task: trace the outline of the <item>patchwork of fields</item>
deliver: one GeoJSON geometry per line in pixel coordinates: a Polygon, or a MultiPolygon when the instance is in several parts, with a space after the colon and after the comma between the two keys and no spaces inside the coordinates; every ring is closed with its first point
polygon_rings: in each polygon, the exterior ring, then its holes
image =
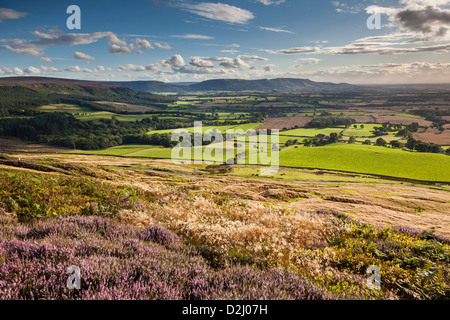
{"type": "MultiPolygon", "coordinates": [[[[281,166],[290,167],[313,168],[369,174],[428,181],[450,182],[450,157],[438,154],[411,152],[395,149],[375,146],[357,145],[337,143],[332,145],[317,147],[290,146],[281,150],[279,155],[281,166]]],[[[99,151],[70,151],[69,153],[101,155],[166,159],[171,159],[172,149],[154,146],[142,145],[121,146],[99,151]]],[[[223,161],[226,162],[226,149],[223,149],[223,161]]],[[[248,162],[248,145],[246,151],[246,158],[248,162]]],[[[192,160],[195,152],[192,147],[192,160]]]]}

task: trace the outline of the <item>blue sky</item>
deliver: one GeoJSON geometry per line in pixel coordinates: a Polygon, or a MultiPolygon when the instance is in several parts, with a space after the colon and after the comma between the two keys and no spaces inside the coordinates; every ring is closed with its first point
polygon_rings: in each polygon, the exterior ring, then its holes
{"type": "Polygon", "coordinates": [[[0,76],[32,75],[95,80],[127,80],[196,81],[218,78],[236,78],[253,79],[287,77],[296,78],[307,78],[318,81],[361,83],[407,83],[450,82],[450,0],[354,0],[346,1],[314,0],[225,0],[214,2],[189,0],[69,1],[15,1],[3,0],[0,4],[0,76]],[[66,13],[67,7],[74,4],[81,8],[81,29],[68,30],[66,22],[70,15],[66,13]],[[376,6],[381,20],[380,29],[368,29],[367,21],[375,11],[370,11],[369,6],[376,6]]]}

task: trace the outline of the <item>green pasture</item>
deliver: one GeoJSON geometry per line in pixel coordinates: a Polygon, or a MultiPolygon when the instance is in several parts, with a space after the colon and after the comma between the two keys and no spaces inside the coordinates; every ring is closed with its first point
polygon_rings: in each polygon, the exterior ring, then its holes
{"type": "Polygon", "coordinates": [[[295,167],[306,167],[380,175],[430,181],[441,181],[450,182],[450,157],[444,155],[428,153],[409,152],[404,150],[373,146],[346,144],[339,143],[321,147],[300,147],[296,148],[293,146],[283,149],[280,153],[280,163],[282,166],[295,167]]]}

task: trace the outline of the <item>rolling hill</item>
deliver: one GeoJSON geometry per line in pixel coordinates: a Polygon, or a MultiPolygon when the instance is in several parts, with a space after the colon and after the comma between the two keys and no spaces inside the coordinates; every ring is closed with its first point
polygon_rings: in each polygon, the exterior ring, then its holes
{"type": "Polygon", "coordinates": [[[357,86],[343,83],[338,84],[327,82],[316,82],[306,79],[280,78],[278,79],[266,79],[254,80],[232,79],[227,79],[207,80],[202,82],[187,85],[173,84],[156,81],[142,81],[120,82],[104,82],[104,83],[124,86],[136,90],[151,92],[187,92],[210,91],[253,91],[272,92],[276,91],[283,92],[300,92],[327,91],[360,90],[361,88],[357,86]]]}
{"type": "Polygon", "coordinates": [[[109,105],[105,102],[123,103],[148,107],[149,110],[153,110],[163,104],[173,102],[174,99],[161,95],[157,95],[146,92],[137,91],[124,86],[107,84],[99,82],[67,79],[39,77],[6,77],[0,79],[0,105],[2,114],[8,114],[33,110],[38,107],[48,104],[67,103],[72,103],[89,107],[100,110],[115,111],[116,107],[113,103],[109,105]]]}

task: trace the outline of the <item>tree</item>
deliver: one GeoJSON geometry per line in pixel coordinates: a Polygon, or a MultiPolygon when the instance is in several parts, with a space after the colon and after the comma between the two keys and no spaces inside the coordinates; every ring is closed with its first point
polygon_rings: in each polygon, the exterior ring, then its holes
{"type": "Polygon", "coordinates": [[[450,156],[450,147],[446,150],[446,154],[450,156]]]}
{"type": "Polygon", "coordinates": [[[364,129],[365,125],[364,127],[364,124],[361,124],[360,127],[362,129],[364,129]]]}
{"type": "Polygon", "coordinates": [[[394,140],[390,142],[390,145],[394,148],[402,148],[403,146],[403,145],[400,141],[396,140],[394,140]]]}
{"type": "Polygon", "coordinates": [[[375,145],[378,146],[386,146],[387,144],[387,142],[382,138],[378,138],[376,141],[375,145]]]}
{"type": "Polygon", "coordinates": [[[363,145],[371,145],[371,140],[365,140],[363,143],[363,145]]]}
{"type": "Polygon", "coordinates": [[[352,136],[352,137],[349,138],[348,143],[351,144],[355,143],[356,142],[356,138],[352,136]]]}
{"type": "Polygon", "coordinates": [[[411,150],[411,151],[414,150],[415,146],[417,142],[414,138],[410,138],[407,140],[407,144],[406,142],[405,147],[411,150]]]}
{"type": "Polygon", "coordinates": [[[304,139],[303,142],[305,147],[310,147],[312,143],[311,139],[304,139]]]}
{"type": "Polygon", "coordinates": [[[328,143],[334,143],[338,142],[339,138],[337,133],[333,132],[330,135],[330,137],[328,141],[330,142],[328,143]]]}

